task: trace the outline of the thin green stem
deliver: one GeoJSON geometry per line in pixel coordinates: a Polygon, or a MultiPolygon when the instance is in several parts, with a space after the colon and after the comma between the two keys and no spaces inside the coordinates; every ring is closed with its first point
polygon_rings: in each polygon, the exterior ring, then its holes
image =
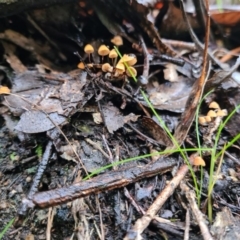
{"type": "MultiPolygon", "coordinates": [[[[199,116],[200,108],[205,98],[213,92],[213,90],[210,91],[204,95],[199,103],[199,105],[197,107],[195,121],[195,129],[197,141],[198,148],[202,149],[201,148],[200,136],[199,131],[199,120],[198,122],[199,116]]],[[[200,201],[201,195],[203,184],[203,168],[201,165],[200,172],[200,179],[199,194],[197,194],[198,207],[199,205],[200,207],[200,201]]],[[[201,151],[200,149],[199,154],[202,158],[202,150],[201,151]]]]}
{"type": "Polygon", "coordinates": [[[4,228],[0,233],[0,239],[2,239],[4,235],[12,225],[15,219],[15,218],[11,219],[10,221],[4,228]]]}
{"type": "Polygon", "coordinates": [[[240,107],[240,105],[238,105],[228,116],[223,123],[221,123],[216,135],[212,153],[211,157],[210,170],[209,175],[208,194],[208,216],[210,221],[212,221],[212,215],[211,198],[212,190],[214,186],[214,179],[213,177],[215,164],[219,156],[221,156],[222,153],[223,155],[223,151],[225,151],[236,141],[240,138],[240,134],[237,135],[230,143],[231,144],[227,144],[226,148],[222,149],[220,153],[216,153],[217,149],[218,141],[219,143],[220,136],[224,127],[225,127],[227,123],[232,117],[240,107]]]}

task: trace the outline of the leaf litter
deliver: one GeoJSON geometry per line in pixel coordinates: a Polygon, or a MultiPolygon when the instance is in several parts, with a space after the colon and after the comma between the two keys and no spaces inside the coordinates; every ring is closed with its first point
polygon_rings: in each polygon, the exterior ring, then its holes
{"type": "MultiPolygon", "coordinates": [[[[190,239],[199,239],[200,235],[191,229],[201,229],[203,239],[210,239],[219,235],[224,239],[228,239],[228,235],[223,229],[231,225],[236,236],[239,225],[238,218],[229,214],[231,221],[225,224],[219,215],[226,210],[238,215],[239,211],[236,194],[240,189],[231,183],[230,177],[239,182],[238,142],[226,151],[225,160],[220,169],[225,179],[221,179],[219,174],[213,194],[216,222],[207,226],[204,221],[206,206],[199,210],[193,200],[195,197],[183,181],[181,186],[182,192],[174,191],[182,179],[192,185],[192,180],[187,176],[188,169],[177,152],[169,158],[169,152],[160,157],[158,151],[174,149],[171,138],[162,125],[158,123],[140,93],[144,90],[157,113],[162,117],[179,144],[184,143],[186,147],[196,147],[196,133],[190,127],[194,124],[194,115],[202,94],[214,89],[200,108],[202,116],[207,115],[207,106],[209,102],[215,101],[229,113],[239,105],[238,92],[239,86],[231,76],[238,69],[239,61],[230,61],[231,68],[220,70],[217,65],[211,66],[205,58],[197,57],[194,63],[191,54],[196,55],[196,49],[202,54],[201,46],[193,40],[197,47],[192,51],[178,40],[170,47],[159,35],[157,29],[164,35],[173,25],[180,34],[181,28],[177,25],[165,23],[166,28],[154,26],[154,17],[149,21],[149,14],[163,6],[168,8],[168,15],[183,13],[178,5],[174,3],[158,6],[152,1],[118,1],[124,8],[119,10],[114,2],[108,1],[91,1],[90,6],[81,0],[74,13],[78,11],[79,17],[73,14],[70,21],[68,10],[55,5],[51,8],[34,10],[20,19],[16,14],[3,19],[3,29],[0,35],[1,43],[5,54],[2,58],[1,75],[1,139],[1,173],[3,177],[2,184],[12,190],[10,194],[2,187],[3,201],[16,201],[19,217],[15,224],[23,226],[24,230],[20,235],[24,239],[33,233],[36,238],[44,238],[45,234],[39,226],[43,224],[48,228],[48,236],[66,238],[72,236],[77,239],[119,239],[147,239],[151,236],[155,240],[167,235],[171,239],[181,239],[190,233],[190,239]],[[103,43],[110,51],[114,46],[111,40],[114,35],[121,35],[124,44],[118,47],[122,55],[136,56],[137,62],[134,66],[138,78],[144,80],[142,85],[134,82],[125,68],[117,73],[119,56],[115,63],[106,56],[98,56],[98,49],[103,43]],[[29,221],[33,220],[35,215],[31,208],[54,208],[47,219],[38,217],[32,230],[20,222],[30,209],[29,221]],[[34,150],[38,145],[45,149],[42,159],[35,177],[22,170],[32,168],[36,161],[34,150]],[[12,153],[19,155],[20,160],[10,168],[6,167],[12,153]],[[58,7],[63,14],[57,19],[48,19],[54,7],[58,7]],[[131,161],[117,165],[118,160],[145,155],[137,161],[131,161]],[[84,51],[84,46],[91,42],[95,53],[91,56],[84,51]],[[195,217],[189,222],[185,219],[186,205],[195,217]],[[27,30],[23,32],[16,22],[24,18],[27,30]],[[79,229],[75,232],[60,225],[66,223],[73,227],[74,223],[79,229]],[[103,63],[109,63],[111,70],[102,71],[103,63]],[[99,36],[94,35],[94,27],[102,30],[99,36]],[[10,176],[16,177],[10,185],[7,180],[10,176]],[[89,180],[87,174],[100,174],[89,180]],[[64,24],[69,24],[69,30],[62,31],[64,24]],[[160,217],[176,219],[174,223],[160,217]],[[101,168],[112,163],[112,169],[101,168]],[[81,69],[74,70],[81,60],[81,69]],[[209,77],[204,72],[208,65],[209,77]],[[54,229],[59,222],[59,233],[54,229]],[[206,82],[205,89],[198,87],[206,82]],[[156,157],[150,158],[149,153],[154,153],[156,157]],[[159,205],[162,213],[158,217],[159,205]],[[103,224],[110,230],[104,231],[103,224]],[[91,6],[95,12],[90,9],[82,11],[91,6]],[[152,229],[162,229],[160,233],[152,229]],[[73,53],[78,52],[80,59],[73,53]],[[73,215],[68,212],[72,207],[73,215]]],[[[203,146],[211,147],[222,119],[212,118],[210,124],[199,126],[203,146]]],[[[217,148],[221,149],[225,143],[238,135],[239,110],[236,112],[225,127],[217,148]]],[[[203,162],[207,165],[204,169],[205,181],[210,180],[206,169],[209,165],[209,156],[206,152],[203,162]]],[[[189,156],[195,172],[199,173],[195,157],[189,156]]],[[[7,208],[4,204],[1,211],[7,224],[7,208]]],[[[10,232],[6,239],[14,239],[16,235],[10,232]]],[[[189,31],[187,24],[183,24],[185,33],[189,31]]],[[[210,58],[222,67],[212,54],[210,58]]],[[[159,14],[155,23],[159,24],[159,14]]],[[[203,194],[202,200],[206,200],[203,194]]]]}

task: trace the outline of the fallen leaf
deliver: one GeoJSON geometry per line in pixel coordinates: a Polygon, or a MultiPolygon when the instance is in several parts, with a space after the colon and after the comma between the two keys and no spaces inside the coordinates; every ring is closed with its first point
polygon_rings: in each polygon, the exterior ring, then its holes
{"type": "Polygon", "coordinates": [[[15,128],[17,130],[26,133],[38,133],[47,131],[65,122],[67,118],[56,113],[51,113],[48,115],[40,111],[25,111],[21,116],[20,120],[15,128]]]}

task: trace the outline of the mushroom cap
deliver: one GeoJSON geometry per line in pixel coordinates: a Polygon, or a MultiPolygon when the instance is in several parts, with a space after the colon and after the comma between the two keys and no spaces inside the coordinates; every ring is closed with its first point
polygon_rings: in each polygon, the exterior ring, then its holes
{"type": "Polygon", "coordinates": [[[209,110],[207,114],[207,116],[212,117],[217,117],[217,113],[214,111],[213,110],[209,110]]]}
{"type": "Polygon", "coordinates": [[[125,67],[123,63],[118,62],[115,68],[115,72],[114,75],[115,77],[119,77],[121,75],[125,72],[125,67]]]}
{"type": "Polygon", "coordinates": [[[209,108],[216,109],[220,109],[219,104],[216,102],[214,101],[210,103],[209,108]]]}
{"type": "Polygon", "coordinates": [[[109,58],[117,58],[118,56],[118,55],[115,49],[112,49],[109,54],[109,58]]]}
{"type": "Polygon", "coordinates": [[[206,125],[206,121],[207,122],[204,116],[200,116],[198,119],[199,124],[202,125],[206,125]]]}
{"type": "Polygon", "coordinates": [[[119,46],[123,45],[123,40],[121,36],[118,35],[114,36],[111,40],[111,41],[114,45],[119,46]]]}
{"type": "Polygon", "coordinates": [[[85,69],[85,66],[83,62],[80,62],[77,67],[80,69],[85,69]]]}
{"type": "Polygon", "coordinates": [[[125,67],[123,63],[119,62],[118,62],[115,68],[117,68],[115,69],[123,73],[125,71],[125,67]]]}
{"type": "Polygon", "coordinates": [[[101,56],[105,56],[109,54],[110,50],[109,49],[106,45],[101,45],[98,50],[98,54],[101,56]]]}
{"type": "Polygon", "coordinates": [[[126,72],[127,76],[132,77],[136,77],[137,75],[137,71],[134,67],[130,66],[126,69],[126,72]]]}
{"type": "Polygon", "coordinates": [[[106,63],[102,65],[102,71],[105,72],[112,72],[113,71],[113,67],[108,63],[106,63]]]}
{"type": "Polygon", "coordinates": [[[204,160],[201,158],[203,157],[197,156],[195,158],[194,156],[193,165],[198,166],[205,166],[206,164],[204,160]]]}
{"type": "Polygon", "coordinates": [[[84,52],[88,54],[90,54],[94,52],[94,49],[92,45],[91,44],[87,44],[84,48],[84,52]]]}
{"type": "Polygon", "coordinates": [[[219,109],[216,114],[217,114],[218,117],[223,117],[228,115],[228,113],[227,109],[221,109],[223,110],[219,109]]]}
{"type": "Polygon", "coordinates": [[[133,54],[124,54],[120,60],[119,62],[123,63],[124,62],[128,64],[130,66],[132,66],[136,64],[137,63],[137,59],[135,55],[133,54]]]}
{"type": "Polygon", "coordinates": [[[208,123],[212,121],[212,118],[209,116],[205,116],[205,121],[208,123]]]}

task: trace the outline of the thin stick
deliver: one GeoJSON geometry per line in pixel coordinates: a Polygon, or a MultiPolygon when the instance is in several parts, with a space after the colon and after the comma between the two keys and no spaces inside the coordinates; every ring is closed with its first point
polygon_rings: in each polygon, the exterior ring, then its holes
{"type": "Polygon", "coordinates": [[[182,182],[180,186],[181,188],[185,193],[187,199],[188,199],[190,206],[191,209],[193,213],[195,218],[197,221],[199,226],[204,240],[213,240],[213,238],[210,233],[208,228],[205,222],[205,220],[202,213],[199,209],[197,205],[195,200],[196,198],[194,191],[189,188],[186,184],[182,182]]]}
{"type": "Polygon", "coordinates": [[[47,224],[46,237],[47,240],[51,240],[51,231],[53,220],[56,210],[54,207],[50,207],[52,208],[49,208],[48,215],[48,220],[47,224]]]}
{"type": "Polygon", "coordinates": [[[189,240],[189,236],[190,224],[190,215],[188,207],[186,210],[186,216],[185,223],[186,221],[184,235],[184,240],[189,240]]]}
{"type": "MultiPolygon", "coordinates": [[[[208,63],[208,46],[209,42],[210,26],[210,20],[208,4],[206,4],[207,14],[208,12],[207,20],[206,24],[207,24],[206,28],[205,45],[203,56],[203,64],[201,76],[199,78],[194,84],[187,101],[184,113],[182,114],[181,119],[176,128],[175,132],[174,137],[180,145],[181,145],[187,135],[190,128],[194,119],[197,108],[198,105],[203,93],[205,85],[207,81],[208,75],[210,71],[210,65],[212,65],[208,63]]],[[[182,0],[180,1],[182,5],[183,8],[183,4],[182,0]]],[[[183,13],[185,13],[184,10],[183,13]]]]}
{"type": "Polygon", "coordinates": [[[143,52],[144,57],[144,61],[143,72],[142,76],[147,79],[148,79],[149,75],[149,55],[146,45],[142,36],[140,35],[139,37],[140,39],[143,52]]]}
{"type": "Polygon", "coordinates": [[[52,141],[49,141],[44,152],[42,159],[38,167],[38,170],[36,176],[35,176],[29,192],[28,194],[28,198],[31,199],[33,195],[37,192],[39,184],[41,180],[43,174],[46,168],[50,157],[52,153],[52,149],[53,143],[52,141]]]}
{"type": "Polygon", "coordinates": [[[185,163],[178,171],[174,178],[173,178],[158,196],[153,203],[142,217],[136,221],[134,225],[128,232],[124,239],[125,240],[130,240],[133,233],[137,237],[134,239],[141,239],[141,233],[145,230],[166,201],[173,193],[176,188],[187,173],[189,169],[187,165],[185,163]]]}
{"type": "Polygon", "coordinates": [[[167,158],[161,161],[157,161],[147,165],[143,166],[136,166],[124,168],[120,170],[108,172],[91,179],[82,182],[76,183],[70,186],[48,191],[36,193],[33,197],[32,201],[29,202],[30,207],[35,207],[45,208],[56,205],[65,203],[81,197],[84,197],[91,194],[110,190],[118,188],[123,187],[129,184],[140,180],[147,177],[151,177],[161,173],[169,171],[176,163],[175,159],[167,158]]]}

